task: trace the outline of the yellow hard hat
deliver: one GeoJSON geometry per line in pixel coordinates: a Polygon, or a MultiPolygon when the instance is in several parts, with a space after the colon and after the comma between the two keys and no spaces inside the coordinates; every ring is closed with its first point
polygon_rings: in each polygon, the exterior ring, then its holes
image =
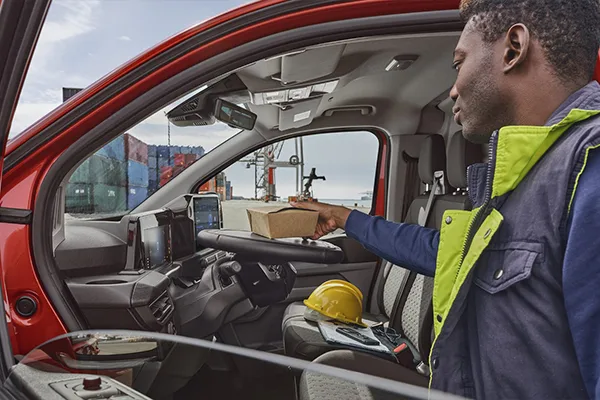
{"type": "Polygon", "coordinates": [[[330,280],[322,284],[312,292],[308,299],[304,300],[304,304],[310,309],[314,310],[327,317],[346,323],[356,324],[364,327],[368,326],[362,322],[362,305],[363,296],[359,289],[351,283],[341,280],[330,280]]]}

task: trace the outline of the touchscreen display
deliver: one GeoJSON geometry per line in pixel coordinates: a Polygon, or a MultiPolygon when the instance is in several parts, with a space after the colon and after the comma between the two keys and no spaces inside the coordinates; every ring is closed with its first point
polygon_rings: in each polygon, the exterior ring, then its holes
{"type": "Polygon", "coordinates": [[[143,233],[146,261],[147,268],[154,268],[170,261],[170,234],[168,225],[163,225],[161,226],[144,229],[143,233]]]}
{"type": "Polygon", "coordinates": [[[198,197],[194,198],[194,217],[196,238],[200,231],[207,229],[220,229],[220,220],[219,199],[215,196],[207,196],[205,197],[198,197]]]}

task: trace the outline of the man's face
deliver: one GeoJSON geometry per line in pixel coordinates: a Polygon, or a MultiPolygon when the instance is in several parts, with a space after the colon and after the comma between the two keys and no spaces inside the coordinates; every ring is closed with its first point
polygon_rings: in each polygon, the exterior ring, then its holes
{"type": "Polygon", "coordinates": [[[486,143],[494,130],[511,123],[510,102],[507,95],[501,67],[502,63],[502,52],[501,47],[494,44],[485,43],[482,39],[481,35],[473,26],[471,21],[466,26],[455,50],[454,65],[458,72],[458,76],[450,94],[455,102],[453,110],[456,122],[463,127],[463,136],[468,140],[475,143],[486,143]]]}

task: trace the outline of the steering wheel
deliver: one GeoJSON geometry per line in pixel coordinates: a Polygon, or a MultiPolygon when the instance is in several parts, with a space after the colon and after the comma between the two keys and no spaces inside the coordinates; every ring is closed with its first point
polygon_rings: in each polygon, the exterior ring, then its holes
{"type": "Polygon", "coordinates": [[[265,262],[273,262],[277,261],[286,262],[294,261],[299,262],[306,262],[322,264],[333,264],[342,262],[344,258],[344,253],[341,248],[330,243],[299,238],[269,239],[247,231],[231,230],[203,230],[198,235],[198,242],[204,247],[236,253],[239,257],[249,260],[265,262]]]}

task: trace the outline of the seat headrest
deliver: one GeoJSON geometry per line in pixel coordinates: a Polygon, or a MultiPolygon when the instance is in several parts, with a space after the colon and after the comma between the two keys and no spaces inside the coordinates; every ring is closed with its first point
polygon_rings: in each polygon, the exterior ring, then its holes
{"type": "Polygon", "coordinates": [[[473,164],[483,162],[483,149],[481,145],[474,144],[465,140],[461,131],[455,133],[450,137],[448,149],[448,154],[447,177],[450,185],[454,188],[465,188],[468,186],[467,179],[467,167],[473,164]]]}
{"type": "Polygon", "coordinates": [[[418,169],[421,181],[426,184],[433,184],[434,180],[434,173],[437,171],[445,171],[446,167],[446,152],[444,138],[440,135],[430,135],[424,139],[419,157],[418,169]]]}

